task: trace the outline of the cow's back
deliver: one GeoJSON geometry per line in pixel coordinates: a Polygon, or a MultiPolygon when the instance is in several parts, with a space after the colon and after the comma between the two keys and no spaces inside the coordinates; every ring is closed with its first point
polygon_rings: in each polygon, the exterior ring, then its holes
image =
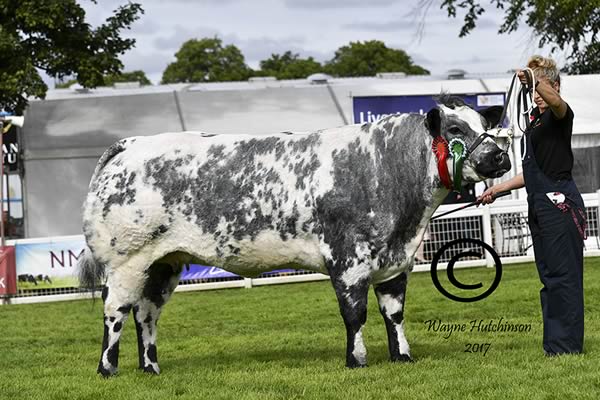
{"type": "Polygon", "coordinates": [[[84,230],[91,248],[101,259],[114,259],[115,254],[124,258],[137,252],[145,252],[149,262],[174,251],[191,254],[196,262],[220,266],[241,274],[251,275],[283,265],[325,271],[318,238],[319,227],[315,217],[315,197],[331,188],[332,180],[330,175],[332,151],[355,139],[358,134],[356,127],[346,127],[323,133],[262,136],[240,135],[205,135],[194,133],[174,133],[125,139],[114,146],[110,159],[104,159],[92,180],[84,212],[84,230]]]}

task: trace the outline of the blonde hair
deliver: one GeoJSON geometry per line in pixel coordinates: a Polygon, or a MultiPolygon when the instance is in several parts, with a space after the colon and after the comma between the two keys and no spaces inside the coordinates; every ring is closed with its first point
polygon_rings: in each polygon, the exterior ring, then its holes
{"type": "Polygon", "coordinates": [[[527,67],[532,69],[535,74],[537,79],[544,77],[548,79],[552,83],[558,83],[560,86],[560,78],[559,71],[557,67],[556,62],[552,59],[543,57],[538,55],[534,55],[528,60],[527,67]]]}

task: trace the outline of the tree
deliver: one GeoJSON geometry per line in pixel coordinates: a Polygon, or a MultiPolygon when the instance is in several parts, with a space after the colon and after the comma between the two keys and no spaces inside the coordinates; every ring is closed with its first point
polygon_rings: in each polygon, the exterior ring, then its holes
{"type": "Polygon", "coordinates": [[[566,66],[563,71],[569,74],[577,74],[600,73],[600,43],[593,43],[586,46],[585,50],[571,57],[572,63],[566,66]]]}
{"type": "Polygon", "coordinates": [[[192,39],[185,42],[175,55],[176,61],[169,64],[163,73],[161,83],[200,82],[231,81],[247,80],[252,74],[252,70],[245,64],[244,57],[240,50],[234,45],[223,46],[221,38],[214,38],[192,39]]]}
{"type": "Polygon", "coordinates": [[[350,42],[349,45],[340,47],[335,53],[334,57],[326,65],[326,71],[332,75],[341,77],[364,76],[374,76],[379,72],[403,72],[416,75],[429,74],[429,71],[417,65],[413,64],[411,57],[406,54],[403,50],[388,48],[383,42],[376,40],[361,42],[350,42]]]}
{"type": "MultiPolygon", "coordinates": [[[[600,0],[488,0],[491,4],[505,11],[503,23],[499,28],[499,33],[510,33],[516,31],[525,18],[525,24],[532,28],[539,41],[539,47],[550,44],[552,53],[558,49],[569,52],[568,59],[573,63],[565,68],[574,73],[600,73],[600,63],[598,59],[598,34],[600,30],[600,0]]],[[[476,26],[477,20],[485,11],[479,0],[443,0],[440,7],[446,9],[450,17],[457,17],[457,8],[466,9],[464,23],[459,34],[460,38],[468,35],[476,26]]],[[[421,6],[426,8],[435,0],[425,0],[421,6]]]]}
{"type": "Polygon", "coordinates": [[[295,79],[304,78],[312,74],[323,71],[323,66],[311,57],[305,59],[299,58],[299,54],[295,54],[290,51],[286,51],[283,55],[276,54],[272,54],[270,58],[265,60],[260,61],[260,66],[261,70],[257,73],[263,76],[274,76],[278,79],[295,79]]]}
{"type": "MultiPolygon", "coordinates": [[[[113,86],[115,82],[139,82],[141,86],[150,85],[152,84],[143,71],[139,70],[129,72],[125,72],[117,74],[107,75],[103,78],[104,82],[102,86],[113,86]]],[[[77,79],[71,79],[65,82],[56,84],[54,88],[61,89],[68,88],[73,84],[77,83],[77,79]]]]}
{"type": "Polygon", "coordinates": [[[85,21],[85,10],[74,0],[28,0],[24,1],[0,0],[0,108],[21,113],[26,106],[28,96],[44,98],[48,88],[37,70],[42,70],[52,77],[61,79],[72,74],[83,87],[93,87],[101,85],[105,74],[116,74],[124,67],[118,57],[135,44],[135,39],[121,39],[120,34],[123,29],[127,29],[144,11],[138,3],[131,3],[118,7],[108,19],[100,26],[93,28],[85,21]]]}
{"type": "Polygon", "coordinates": [[[118,82],[139,82],[141,86],[150,85],[152,84],[143,71],[139,70],[133,70],[135,71],[125,72],[117,74],[108,75],[104,77],[104,86],[112,86],[118,82]]]}

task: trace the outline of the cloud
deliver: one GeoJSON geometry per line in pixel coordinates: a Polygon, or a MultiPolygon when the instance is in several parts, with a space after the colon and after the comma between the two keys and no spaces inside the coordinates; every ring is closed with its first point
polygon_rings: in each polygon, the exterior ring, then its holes
{"type": "Polygon", "coordinates": [[[342,29],[354,31],[361,30],[359,31],[378,32],[391,32],[408,31],[412,31],[416,32],[416,26],[414,21],[407,19],[392,21],[373,21],[355,22],[347,24],[342,24],[342,29]]]}
{"type": "Polygon", "coordinates": [[[142,15],[142,18],[134,22],[131,27],[131,31],[127,32],[129,36],[146,35],[152,35],[159,31],[161,27],[157,21],[150,19],[145,19],[142,15]]]}
{"type": "Polygon", "coordinates": [[[192,38],[219,37],[222,41],[224,46],[232,44],[239,48],[244,56],[247,64],[254,68],[258,67],[259,61],[269,58],[273,54],[281,54],[287,51],[299,54],[303,58],[312,57],[318,61],[322,62],[332,57],[334,51],[328,52],[322,52],[306,49],[306,45],[307,39],[300,35],[293,35],[279,38],[265,37],[241,38],[235,34],[223,34],[216,29],[210,28],[206,28],[188,29],[179,25],[174,28],[174,32],[170,36],[156,38],[153,43],[154,51],[169,53],[172,57],[179,49],[184,42],[192,38]]]}
{"type": "Polygon", "coordinates": [[[148,76],[157,75],[161,76],[167,65],[174,59],[165,53],[150,53],[128,52],[122,56],[121,60],[123,61],[124,67],[124,71],[143,70],[148,76]]]}
{"type": "Polygon", "coordinates": [[[371,0],[367,1],[363,0],[285,0],[285,7],[299,9],[321,9],[344,8],[365,8],[382,7],[397,4],[397,1],[391,0],[371,0]]]}
{"type": "Polygon", "coordinates": [[[245,57],[247,63],[254,68],[258,67],[260,61],[271,57],[272,54],[281,54],[287,51],[298,54],[302,58],[312,57],[321,63],[333,57],[333,51],[329,52],[322,52],[311,50],[305,48],[306,39],[299,36],[295,36],[278,39],[264,37],[241,40],[235,37],[230,36],[231,41],[241,50],[245,57]]]}
{"type": "Polygon", "coordinates": [[[177,24],[174,28],[174,32],[169,36],[156,38],[153,43],[155,49],[161,51],[169,51],[176,52],[185,41],[192,39],[196,39],[210,37],[223,37],[218,30],[213,28],[204,28],[188,29],[177,24]]]}

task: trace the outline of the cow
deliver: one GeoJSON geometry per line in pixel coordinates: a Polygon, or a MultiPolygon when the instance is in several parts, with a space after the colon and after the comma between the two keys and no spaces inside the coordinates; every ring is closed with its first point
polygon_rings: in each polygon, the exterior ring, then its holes
{"type": "MultiPolygon", "coordinates": [[[[362,332],[366,321],[368,289],[373,284],[387,331],[391,361],[412,361],[404,330],[404,304],[407,279],[430,218],[451,189],[442,184],[432,146],[436,138],[463,140],[470,150],[462,168],[463,182],[475,182],[500,176],[510,169],[510,159],[487,133],[498,121],[503,107],[494,107],[478,112],[456,98],[443,95],[438,104],[426,114],[389,115],[377,122],[351,125],[302,134],[244,135],[220,135],[184,132],[121,139],[104,152],[93,173],[83,211],[83,229],[87,246],[79,264],[81,285],[90,288],[106,279],[102,295],[104,303],[104,334],[98,372],[106,377],[117,373],[120,334],[131,310],[136,325],[140,370],[155,374],[160,373],[156,350],[157,320],[176,286],[183,266],[189,263],[217,266],[247,278],[281,267],[311,270],[330,276],[347,334],[346,367],[366,367],[367,355],[362,332]]],[[[450,157],[444,166],[453,165],[450,157]]]]}
{"type": "Polygon", "coordinates": [[[21,274],[16,278],[18,278],[18,282],[28,283],[32,283],[36,286],[37,286],[37,282],[35,277],[33,275],[29,274],[21,274]]]}
{"type": "Polygon", "coordinates": [[[37,277],[36,277],[39,282],[47,282],[48,284],[52,284],[52,280],[51,279],[48,275],[38,274],[37,277]]]}

